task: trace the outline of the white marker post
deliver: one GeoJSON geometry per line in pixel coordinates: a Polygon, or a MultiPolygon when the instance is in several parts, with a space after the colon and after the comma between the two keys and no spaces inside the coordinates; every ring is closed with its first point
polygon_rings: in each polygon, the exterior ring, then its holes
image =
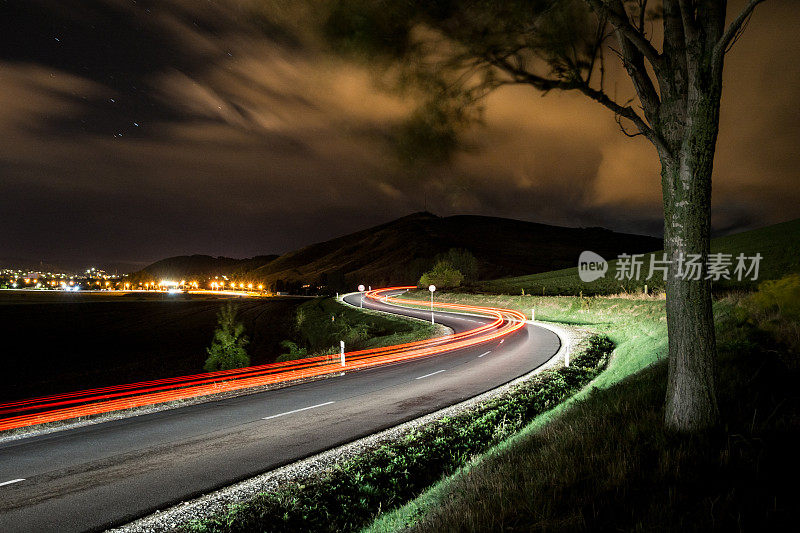
{"type": "Polygon", "coordinates": [[[570,367],[569,352],[568,346],[566,350],[565,348],[564,362],[565,360],[565,367],[570,367]]]}
{"type": "Polygon", "coordinates": [[[431,284],[428,288],[431,294],[431,324],[435,324],[434,318],[433,301],[433,293],[434,293],[436,289],[435,285],[431,284]]]}
{"type": "Polygon", "coordinates": [[[340,341],[340,358],[341,366],[345,366],[345,345],[344,340],[340,341]]]}
{"type": "Polygon", "coordinates": [[[532,312],[532,316],[531,321],[534,322],[535,320],[535,309],[533,308],[531,310],[532,312]]]}
{"type": "Polygon", "coordinates": [[[360,299],[360,308],[363,308],[363,300],[364,296],[363,293],[365,289],[365,287],[364,285],[360,285],[358,286],[358,290],[361,294],[360,299]]]}

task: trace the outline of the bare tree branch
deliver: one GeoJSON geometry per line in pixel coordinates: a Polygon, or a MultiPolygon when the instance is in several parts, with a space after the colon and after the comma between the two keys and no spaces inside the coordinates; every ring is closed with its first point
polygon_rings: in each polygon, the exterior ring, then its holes
{"type": "Polygon", "coordinates": [[[618,115],[615,115],[615,120],[618,125],[621,132],[627,137],[631,138],[639,136],[644,134],[642,132],[638,132],[632,133],[628,132],[622,122],[622,117],[618,115]]]}
{"type": "Polygon", "coordinates": [[[602,15],[623,35],[639,50],[652,66],[654,70],[658,73],[661,65],[661,56],[646,36],[632,25],[626,14],[618,12],[603,0],[585,0],[590,7],[602,15]]]}
{"type": "Polygon", "coordinates": [[[615,115],[628,119],[635,125],[639,132],[654,144],[661,154],[670,155],[671,151],[668,146],[664,141],[645,121],[631,106],[624,106],[614,101],[606,94],[602,91],[592,88],[585,84],[580,84],[576,89],[615,113],[615,115]]]}
{"type": "Polygon", "coordinates": [[[741,29],[754,10],[756,6],[766,0],[750,0],[735,19],[730,24],[718,42],[714,45],[712,60],[715,66],[721,65],[724,56],[730,43],[741,29]]]}
{"type": "MultiPolygon", "coordinates": [[[[632,81],[637,94],[644,109],[646,118],[652,123],[659,110],[661,102],[653,81],[645,65],[644,56],[623,33],[617,30],[617,38],[621,49],[619,53],[623,65],[632,81]]],[[[610,0],[610,8],[624,14],[624,8],[622,0],[610,0]]]]}

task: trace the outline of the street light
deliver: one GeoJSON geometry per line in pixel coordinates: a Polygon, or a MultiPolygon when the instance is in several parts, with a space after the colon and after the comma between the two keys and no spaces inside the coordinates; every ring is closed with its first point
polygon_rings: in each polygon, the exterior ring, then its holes
{"type": "Polygon", "coordinates": [[[431,323],[434,324],[434,319],[433,300],[433,295],[436,289],[435,285],[431,284],[428,288],[431,294],[431,323]]]}
{"type": "Polygon", "coordinates": [[[363,284],[358,286],[358,290],[361,294],[360,299],[360,308],[363,308],[363,297],[364,299],[363,293],[365,289],[365,287],[363,284]]]}

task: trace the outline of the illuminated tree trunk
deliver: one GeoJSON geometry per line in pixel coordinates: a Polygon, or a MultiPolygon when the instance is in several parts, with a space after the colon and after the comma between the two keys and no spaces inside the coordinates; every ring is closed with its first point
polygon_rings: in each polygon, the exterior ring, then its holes
{"type": "Polygon", "coordinates": [[[683,432],[695,431],[713,427],[720,421],[716,395],[717,360],[710,280],[706,280],[706,263],[710,249],[712,169],[718,130],[721,87],[721,74],[701,58],[695,58],[690,64],[688,84],[688,99],[685,94],[681,105],[676,107],[664,106],[661,124],[665,124],[664,136],[675,149],[669,157],[662,154],[662,177],[665,251],[671,261],[668,279],[666,304],[669,348],[668,375],[665,416],[665,424],[670,429],[683,432]],[[694,256],[703,265],[698,276],[685,267],[685,262],[694,256]]]}

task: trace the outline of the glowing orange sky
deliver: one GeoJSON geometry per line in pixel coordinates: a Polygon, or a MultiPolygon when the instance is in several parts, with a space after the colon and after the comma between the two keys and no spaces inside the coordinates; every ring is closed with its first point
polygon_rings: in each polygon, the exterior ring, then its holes
{"type": "MultiPolygon", "coordinates": [[[[0,223],[6,237],[0,257],[142,261],[185,253],[242,256],[285,251],[427,208],[438,214],[475,213],[566,225],[602,225],[616,230],[655,234],[660,232],[660,191],[657,155],[646,141],[622,136],[608,111],[578,95],[552,93],[543,98],[532,89],[514,86],[494,93],[486,103],[486,125],[468,134],[478,150],[458,155],[452,164],[412,175],[395,162],[386,148],[385,135],[411,105],[379,91],[366,71],[285,39],[267,39],[242,22],[246,14],[231,0],[200,4],[184,0],[132,4],[113,0],[23,2],[34,7],[12,8],[0,24],[0,223]],[[108,15],[97,16],[96,6],[110,6],[126,29],[109,28],[108,15]],[[91,42],[110,43],[106,50],[91,42]]],[[[800,46],[800,13],[791,0],[770,0],[759,7],[743,38],[727,58],[720,136],[714,178],[714,223],[717,231],[743,230],[800,216],[797,169],[800,164],[800,62],[792,55],[800,46]]]]}

